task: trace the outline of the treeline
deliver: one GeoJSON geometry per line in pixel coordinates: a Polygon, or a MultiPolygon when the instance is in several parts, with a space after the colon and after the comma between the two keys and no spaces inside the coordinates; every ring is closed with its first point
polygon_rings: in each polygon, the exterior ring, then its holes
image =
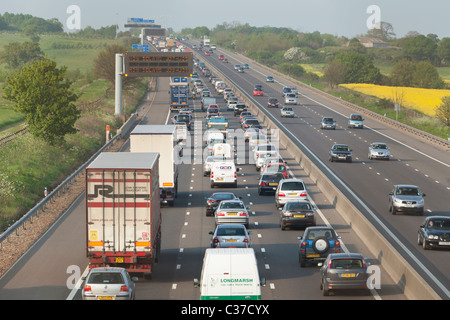
{"type": "MultiPolygon", "coordinates": [[[[206,35],[215,43],[226,48],[234,50],[264,64],[293,76],[312,78],[318,78],[317,75],[305,71],[300,64],[324,64],[323,79],[333,86],[342,83],[370,83],[397,86],[406,86],[428,88],[444,88],[446,85],[439,75],[436,67],[450,66],[450,38],[438,39],[437,35],[431,34],[424,36],[412,31],[404,37],[397,40],[391,24],[384,23],[379,37],[388,44],[388,48],[367,48],[356,38],[351,39],[318,32],[304,33],[287,28],[263,27],[253,27],[248,24],[224,23],[210,30],[206,27],[188,28],[181,31],[181,35],[189,35],[195,38],[201,38],[206,35]],[[392,71],[389,76],[383,75],[375,65],[375,60],[379,63],[392,66],[392,71]]],[[[367,37],[377,37],[376,33],[368,32],[367,37]]]]}
{"type": "Polygon", "coordinates": [[[35,17],[29,14],[15,14],[7,12],[0,16],[0,31],[24,31],[39,33],[52,33],[63,32],[63,25],[59,20],[55,18],[46,20],[46,19],[35,17]]]}

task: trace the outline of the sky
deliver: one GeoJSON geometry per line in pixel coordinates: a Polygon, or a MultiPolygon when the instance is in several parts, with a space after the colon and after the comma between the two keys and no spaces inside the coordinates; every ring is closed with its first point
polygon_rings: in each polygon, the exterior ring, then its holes
{"type": "Polygon", "coordinates": [[[2,0],[0,7],[0,15],[6,12],[29,14],[47,19],[56,18],[64,25],[65,31],[70,32],[74,25],[73,21],[79,21],[79,27],[83,28],[90,26],[96,28],[118,24],[122,31],[127,30],[124,26],[128,18],[141,18],[154,20],[164,28],[171,28],[176,32],[186,28],[205,26],[210,29],[225,22],[229,24],[236,23],[259,27],[265,26],[290,28],[302,32],[312,32],[317,31],[350,38],[364,34],[378,21],[388,22],[392,25],[397,38],[401,38],[411,30],[426,35],[430,33],[437,34],[439,38],[450,37],[449,0],[321,0],[135,0],[131,1],[105,0],[18,0],[10,1],[2,0]],[[74,20],[74,11],[68,10],[71,5],[76,5],[79,9],[79,20],[74,20]]]}

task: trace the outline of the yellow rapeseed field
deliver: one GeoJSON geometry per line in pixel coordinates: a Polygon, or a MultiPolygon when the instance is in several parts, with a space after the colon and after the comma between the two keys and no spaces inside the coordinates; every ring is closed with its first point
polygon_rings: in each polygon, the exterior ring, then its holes
{"type": "Polygon", "coordinates": [[[369,84],[341,84],[341,86],[367,95],[389,99],[394,102],[399,100],[395,98],[399,96],[402,100],[401,105],[404,107],[411,108],[433,117],[435,116],[435,107],[442,103],[441,99],[445,96],[450,96],[450,90],[440,89],[429,89],[405,87],[396,87],[384,86],[369,84]]]}

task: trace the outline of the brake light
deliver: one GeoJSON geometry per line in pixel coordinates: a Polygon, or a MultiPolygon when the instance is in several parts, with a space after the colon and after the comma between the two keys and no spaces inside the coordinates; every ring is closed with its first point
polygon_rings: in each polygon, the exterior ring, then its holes
{"type": "Polygon", "coordinates": [[[307,242],[306,241],[302,241],[301,246],[302,248],[306,248],[307,244],[307,242]]]}
{"type": "Polygon", "coordinates": [[[213,242],[217,244],[218,242],[219,244],[219,240],[216,236],[213,240],[213,242]]]}
{"type": "Polygon", "coordinates": [[[245,243],[249,243],[249,242],[248,238],[246,238],[242,241],[245,243]]]}
{"type": "Polygon", "coordinates": [[[237,179],[237,175],[235,170],[234,174],[234,178],[237,179]]]}
{"type": "Polygon", "coordinates": [[[241,212],[240,211],[239,216],[247,216],[247,213],[245,212],[241,212]]]}
{"type": "Polygon", "coordinates": [[[216,215],[219,216],[225,216],[225,213],[221,212],[220,212],[216,215]]]}
{"type": "Polygon", "coordinates": [[[286,216],[290,216],[288,217],[292,216],[292,213],[290,212],[284,212],[283,215],[286,216]]]}
{"type": "Polygon", "coordinates": [[[335,247],[340,247],[340,242],[339,241],[335,241],[335,247]]]}
{"type": "Polygon", "coordinates": [[[364,259],[362,259],[363,268],[367,268],[367,267],[366,263],[364,259]]]}
{"type": "Polygon", "coordinates": [[[285,194],[283,193],[279,193],[278,196],[281,197],[285,197],[285,194]]]}
{"type": "Polygon", "coordinates": [[[210,176],[212,178],[214,178],[214,173],[215,172],[211,171],[210,176]]]}
{"type": "Polygon", "coordinates": [[[128,291],[128,286],[126,285],[122,285],[120,289],[121,294],[123,292],[124,293],[128,293],[129,289],[128,291]]]}
{"type": "Polygon", "coordinates": [[[266,182],[261,182],[261,186],[266,186],[269,184],[266,182]]]}
{"type": "Polygon", "coordinates": [[[85,294],[87,292],[91,293],[92,291],[92,289],[90,285],[85,285],[84,290],[85,294]]]}
{"type": "Polygon", "coordinates": [[[307,193],[305,192],[303,192],[299,195],[302,197],[307,197],[307,193]]]}

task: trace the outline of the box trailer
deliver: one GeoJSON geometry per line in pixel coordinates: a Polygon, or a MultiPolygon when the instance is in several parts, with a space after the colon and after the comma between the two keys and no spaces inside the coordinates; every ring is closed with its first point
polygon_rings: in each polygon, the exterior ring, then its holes
{"type": "Polygon", "coordinates": [[[166,205],[173,206],[178,193],[178,164],[180,163],[177,136],[176,125],[137,125],[130,134],[130,152],[156,152],[160,154],[159,178],[160,198],[161,205],[166,205]]]}
{"type": "Polygon", "coordinates": [[[147,277],[152,274],[153,264],[158,260],[161,244],[161,213],[159,197],[159,153],[102,152],[86,169],[86,248],[90,268],[111,266],[126,268],[128,272],[140,274],[147,277]]]}

